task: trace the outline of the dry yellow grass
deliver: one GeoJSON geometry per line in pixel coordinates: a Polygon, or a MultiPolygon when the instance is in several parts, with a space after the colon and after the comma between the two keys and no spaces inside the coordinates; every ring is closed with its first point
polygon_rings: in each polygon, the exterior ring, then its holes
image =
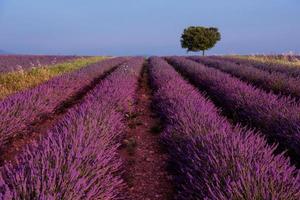
{"type": "Polygon", "coordinates": [[[88,65],[99,61],[105,59],[105,57],[91,57],[87,58],[81,58],[70,62],[62,63],[51,66],[46,66],[32,69],[28,71],[17,71],[4,74],[0,74],[0,100],[7,96],[14,93],[25,89],[34,87],[56,76],[76,70],[84,67],[88,65]]]}

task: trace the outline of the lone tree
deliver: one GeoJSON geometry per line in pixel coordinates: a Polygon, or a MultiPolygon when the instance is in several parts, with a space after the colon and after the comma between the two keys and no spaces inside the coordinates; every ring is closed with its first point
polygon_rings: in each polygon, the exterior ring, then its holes
{"type": "Polygon", "coordinates": [[[195,52],[200,51],[204,52],[203,53],[203,57],[205,54],[205,50],[207,50],[215,46],[216,43],[221,40],[221,35],[218,30],[217,28],[213,27],[206,28],[201,26],[197,27],[192,26],[186,29],[185,29],[181,37],[181,42],[182,48],[186,48],[188,52],[191,51],[195,52]]]}

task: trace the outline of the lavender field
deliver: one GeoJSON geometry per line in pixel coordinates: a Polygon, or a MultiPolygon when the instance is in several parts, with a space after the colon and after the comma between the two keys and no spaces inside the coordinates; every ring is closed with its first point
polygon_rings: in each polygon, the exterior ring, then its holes
{"type": "MultiPolygon", "coordinates": [[[[27,70],[38,65],[55,65],[59,63],[73,62],[79,66],[59,73],[35,84],[6,94],[0,101],[0,200],[52,200],[56,199],[73,200],[90,199],[113,200],[145,199],[208,200],[300,200],[300,66],[295,64],[297,57],[286,60],[287,64],[280,61],[272,62],[247,57],[229,56],[197,56],[145,57],[81,58],[80,63],[75,56],[60,57],[42,56],[0,56],[0,73],[14,73],[20,66],[27,70]]],[[[283,56],[277,55],[264,58],[282,60],[283,56]]],[[[32,80],[37,79],[33,73],[32,80]]]]}
{"type": "Polygon", "coordinates": [[[35,67],[40,67],[46,65],[51,65],[73,60],[80,57],[74,56],[38,56],[32,55],[34,56],[24,55],[17,55],[19,56],[13,55],[0,55],[0,73],[9,72],[17,70],[24,70],[29,69],[35,67]]]}

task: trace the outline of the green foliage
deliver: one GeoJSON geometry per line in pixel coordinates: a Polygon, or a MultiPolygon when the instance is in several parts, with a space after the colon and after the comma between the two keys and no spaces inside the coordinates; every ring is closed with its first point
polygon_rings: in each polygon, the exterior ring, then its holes
{"type": "Polygon", "coordinates": [[[203,56],[206,49],[207,50],[215,46],[216,43],[221,40],[221,35],[218,30],[217,28],[211,27],[208,28],[204,27],[196,27],[192,26],[186,29],[185,29],[181,37],[181,42],[182,48],[186,48],[188,52],[191,51],[195,52],[199,51],[203,51],[203,56]]]}

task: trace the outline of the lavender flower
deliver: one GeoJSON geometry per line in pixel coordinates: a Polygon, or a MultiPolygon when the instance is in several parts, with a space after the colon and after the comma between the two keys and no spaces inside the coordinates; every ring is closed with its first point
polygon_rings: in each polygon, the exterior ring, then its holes
{"type": "Polygon", "coordinates": [[[68,199],[72,200],[81,199],[124,199],[124,190],[126,187],[122,179],[122,162],[118,155],[118,148],[125,129],[123,118],[123,112],[127,112],[130,104],[134,102],[134,94],[137,87],[139,74],[140,74],[144,60],[143,58],[135,58],[128,61],[127,66],[120,66],[90,92],[85,97],[82,103],[70,109],[66,115],[44,136],[34,145],[29,145],[24,153],[18,156],[14,163],[6,163],[0,170],[0,199],[68,199]]]}
{"type": "MultiPolygon", "coordinates": [[[[268,146],[265,140],[257,133],[237,126],[233,127],[226,119],[219,114],[219,110],[195,88],[189,84],[169,65],[162,58],[150,58],[150,71],[151,83],[154,89],[154,105],[158,112],[162,115],[165,127],[162,136],[162,141],[166,145],[174,175],[174,183],[176,187],[176,199],[190,199],[229,200],[235,199],[244,200],[277,199],[286,199],[295,200],[300,198],[299,172],[293,167],[289,165],[289,161],[282,155],[273,156],[275,146],[268,146]]],[[[179,66],[185,66],[189,62],[184,59],[178,58],[172,58],[171,61],[179,66]]],[[[185,67],[192,70],[194,67],[185,67]]]]}
{"type": "Polygon", "coordinates": [[[19,92],[0,101],[0,114],[1,118],[0,123],[0,147],[6,144],[7,140],[20,134],[25,134],[28,124],[38,120],[41,116],[53,113],[55,110],[61,103],[69,98],[87,85],[91,84],[92,81],[102,75],[107,71],[111,69],[115,66],[125,61],[126,60],[122,58],[105,60],[74,72],[63,75],[52,79],[34,88],[19,92]]]}
{"type": "Polygon", "coordinates": [[[279,143],[281,151],[289,150],[289,154],[293,160],[299,163],[300,153],[300,107],[292,99],[285,97],[279,97],[272,93],[268,93],[260,89],[254,87],[240,80],[220,71],[186,59],[181,57],[173,57],[168,59],[178,70],[184,74],[198,87],[204,90],[232,117],[235,121],[240,122],[251,127],[260,129],[270,142],[279,143]]]}
{"type": "Polygon", "coordinates": [[[268,92],[274,91],[277,94],[281,94],[294,97],[298,100],[300,99],[300,79],[294,78],[282,73],[276,72],[269,72],[255,68],[250,65],[238,65],[234,63],[220,59],[213,57],[215,58],[202,57],[204,58],[196,57],[191,57],[192,60],[199,62],[207,66],[218,69],[225,72],[229,73],[239,78],[265,90],[268,92]]]}

